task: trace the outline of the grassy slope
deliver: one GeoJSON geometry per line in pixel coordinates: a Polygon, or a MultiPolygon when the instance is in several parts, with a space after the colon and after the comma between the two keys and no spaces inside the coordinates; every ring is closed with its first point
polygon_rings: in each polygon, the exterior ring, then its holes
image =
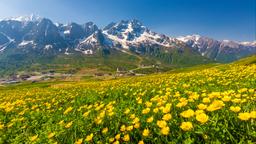
{"type": "MultiPolygon", "coordinates": [[[[15,124],[4,131],[0,131],[0,142],[5,143],[21,143],[28,142],[32,136],[38,135],[37,143],[48,143],[56,141],[59,143],[72,143],[81,138],[85,139],[90,133],[94,133],[93,143],[100,141],[107,143],[109,139],[119,133],[122,125],[128,126],[132,125],[133,120],[129,116],[134,113],[141,123],[140,128],[121,134],[121,143],[124,134],[130,134],[130,143],[138,143],[139,139],[147,143],[240,143],[247,143],[254,142],[255,138],[255,132],[254,121],[241,121],[234,112],[230,111],[230,106],[240,106],[243,111],[250,112],[256,108],[252,98],[252,93],[247,90],[242,92],[244,87],[255,90],[255,75],[252,70],[256,67],[243,66],[238,65],[247,65],[256,60],[254,57],[249,60],[242,59],[234,64],[205,65],[173,71],[168,74],[157,74],[139,77],[125,78],[100,82],[57,82],[47,83],[25,84],[2,88],[0,95],[0,102],[6,101],[15,103],[15,108],[7,116],[2,108],[0,111],[0,119],[5,125],[9,125],[12,119],[26,118],[21,122],[15,120],[15,124]],[[225,102],[225,106],[218,110],[212,112],[205,110],[206,114],[210,117],[206,124],[201,124],[194,118],[183,118],[178,114],[190,108],[196,110],[198,104],[203,103],[201,95],[212,96],[212,99],[221,100],[222,95],[228,95],[231,89],[232,100],[238,98],[236,97],[243,94],[242,98],[248,100],[242,103],[225,102]],[[164,114],[160,111],[156,113],[150,112],[147,114],[142,114],[142,110],[146,109],[145,103],[158,98],[158,103],[162,103],[163,107],[166,106],[163,102],[172,103],[171,112],[172,118],[167,125],[171,129],[167,136],[161,135],[161,130],[157,125],[157,120],[161,120],[164,114]],[[110,104],[116,114],[111,117],[107,115],[111,112],[107,112],[102,124],[95,124],[95,120],[104,110],[110,104]],[[185,107],[177,108],[176,105],[179,101],[178,93],[182,97],[187,99],[198,95],[201,98],[192,100],[185,107]],[[107,106],[97,111],[92,108],[92,112],[87,116],[82,115],[89,110],[85,107],[91,105],[98,106],[103,103],[107,106]],[[183,121],[192,123],[194,128],[186,132],[179,127],[183,121]],[[149,137],[142,136],[142,131],[147,128],[151,131],[149,137]],[[51,142],[47,137],[50,132],[56,133],[51,142]],[[101,130],[107,126],[108,130],[106,135],[101,134],[101,130]],[[147,123],[146,121],[150,116],[154,117],[153,123],[147,123]],[[71,106],[72,110],[67,115],[62,113],[71,106]],[[71,121],[73,122],[72,127],[66,128],[64,126],[71,121]],[[127,108],[131,110],[130,114],[124,114],[127,108]],[[18,115],[22,110],[26,110],[24,115],[18,115]],[[23,104],[16,99],[24,100],[26,104],[23,104]],[[57,124],[64,119],[64,125],[57,124]],[[49,103],[51,107],[47,108],[45,103],[49,103]],[[26,130],[21,129],[24,125],[27,126],[26,130]],[[213,92],[222,92],[221,95],[213,92]],[[139,105],[139,99],[143,101],[139,105]],[[38,109],[33,106],[40,106],[38,109]],[[112,104],[113,100],[116,103],[112,104]]],[[[152,110],[157,107],[156,105],[157,101],[153,101],[152,110]]]]}
{"type": "Polygon", "coordinates": [[[253,56],[246,57],[237,61],[233,62],[235,64],[245,65],[248,64],[255,64],[256,62],[256,55],[251,55],[253,56]]]}
{"type": "MultiPolygon", "coordinates": [[[[109,55],[105,54],[104,55],[102,51],[98,51],[96,55],[85,55],[78,53],[67,56],[68,55],[48,56],[41,57],[34,54],[29,54],[25,55],[20,53],[11,54],[14,52],[11,51],[5,55],[0,55],[0,76],[14,74],[20,71],[32,72],[35,71],[45,71],[54,70],[57,72],[64,73],[77,72],[86,69],[97,69],[97,71],[109,72],[111,73],[116,71],[117,67],[120,67],[129,70],[137,68],[141,65],[159,65],[160,69],[164,71],[180,67],[184,67],[213,62],[186,48],[181,54],[177,49],[174,49],[169,51],[172,54],[168,54],[162,51],[156,51],[154,55],[144,54],[146,55],[138,55],[134,53],[129,54],[127,53],[123,53],[117,50],[111,50],[109,55]]],[[[156,70],[145,70],[150,73],[156,70]]]]}
{"type": "MultiPolygon", "coordinates": [[[[216,68],[224,70],[229,68],[229,66],[236,65],[244,65],[255,64],[256,62],[256,55],[252,55],[254,56],[247,57],[234,62],[229,64],[224,64],[214,63],[198,65],[190,67],[186,67],[178,68],[171,70],[168,71],[162,74],[168,74],[183,73],[195,71],[200,71],[211,68],[216,68]]],[[[43,82],[31,84],[31,82],[27,82],[19,84],[15,84],[5,87],[0,87],[0,91],[2,89],[10,89],[26,87],[26,88],[33,87],[48,87],[52,85],[52,84],[71,83],[78,83],[76,82],[71,82],[73,81],[72,79],[68,81],[62,81],[60,80],[48,82],[43,82]]],[[[94,78],[90,79],[88,76],[89,80],[85,78],[84,81],[85,82],[91,82],[96,81],[98,80],[94,78]]],[[[140,76],[136,76],[139,77],[146,77],[157,76],[161,76],[161,74],[150,74],[152,75],[140,76]]],[[[121,79],[127,79],[127,77],[123,77],[125,78],[118,78],[121,79]]],[[[104,79],[99,80],[102,81],[104,81],[104,79]]],[[[83,80],[79,82],[83,83],[83,80]]],[[[132,55],[127,55],[128,57],[132,55]]],[[[137,58],[133,57],[131,58],[135,58],[135,59],[137,58]]],[[[94,60],[91,62],[95,62],[94,60]]],[[[138,69],[142,71],[144,70],[138,69]]],[[[94,59],[94,57],[91,58],[94,59]]],[[[145,73],[147,73],[146,71],[145,73]]],[[[131,78],[133,78],[132,76],[131,78]]],[[[128,78],[129,80],[129,77],[128,78]]]]}

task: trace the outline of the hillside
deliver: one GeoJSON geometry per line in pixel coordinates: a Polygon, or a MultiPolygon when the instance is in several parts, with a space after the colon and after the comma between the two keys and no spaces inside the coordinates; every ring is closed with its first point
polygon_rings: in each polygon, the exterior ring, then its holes
{"type": "MultiPolygon", "coordinates": [[[[255,97],[256,83],[256,65],[245,59],[233,64],[217,65],[212,67],[206,66],[190,68],[163,74],[157,74],[138,77],[124,78],[113,80],[87,82],[56,82],[14,85],[0,88],[0,143],[56,143],[119,143],[201,143],[254,143],[256,138],[254,122],[256,117],[255,97]]],[[[250,59],[256,59],[252,57],[250,59]]]]}
{"type": "Polygon", "coordinates": [[[234,64],[247,65],[251,64],[255,64],[256,62],[256,55],[251,55],[253,56],[249,56],[234,62],[234,64]]]}

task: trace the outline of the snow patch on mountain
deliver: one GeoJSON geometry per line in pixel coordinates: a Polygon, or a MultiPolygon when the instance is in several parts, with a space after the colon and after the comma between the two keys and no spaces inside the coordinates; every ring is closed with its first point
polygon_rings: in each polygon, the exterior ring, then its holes
{"type": "Polygon", "coordinates": [[[75,50],[82,53],[86,55],[92,55],[93,54],[93,50],[91,49],[82,50],[78,48],[75,49],[75,50]]]}
{"type": "Polygon", "coordinates": [[[92,45],[97,43],[98,41],[93,33],[92,35],[91,35],[80,43],[83,44],[92,44],[92,45]]]}
{"type": "Polygon", "coordinates": [[[202,37],[200,35],[194,34],[195,35],[190,35],[177,37],[177,39],[181,41],[186,42],[193,40],[193,41],[197,41],[202,37]]]}
{"type": "Polygon", "coordinates": [[[9,20],[23,22],[34,22],[42,20],[42,18],[38,15],[33,14],[25,16],[14,17],[8,18],[3,20],[7,20],[5,21],[9,20]]]}
{"type": "Polygon", "coordinates": [[[240,42],[241,45],[248,46],[256,47],[256,41],[252,41],[254,42],[240,42]]]}
{"type": "Polygon", "coordinates": [[[239,48],[239,43],[237,42],[232,41],[228,40],[223,40],[221,43],[221,47],[225,47],[234,48],[239,48]]]}
{"type": "Polygon", "coordinates": [[[70,34],[71,33],[70,30],[66,30],[62,33],[64,33],[64,35],[70,34]]]}
{"type": "Polygon", "coordinates": [[[34,41],[24,41],[26,40],[22,41],[19,45],[20,46],[25,46],[30,44],[34,45],[34,41]]]}
{"type": "Polygon", "coordinates": [[[11,43],[15,41],[16,40],[12,39],[4,33],[2,32],[0,32],[0,34],[1,34],[9,40],[5,42],[7,43],[5,43],[1,45],[0,46],[0,53],[4,52],[4,51],[11,43]]]}
{"type": "Polygon", "coordinates": [[[2,32],[0,32],[2,34],[10,41],[8,42],[14,42],[16,40],[9,37],[9,36],[2,32]]]}
{"type": "Polygon", "coordinates": [[[45,45],[44,49],[47,50],[52,49],[54,47],[51,45],[45,45]]]}

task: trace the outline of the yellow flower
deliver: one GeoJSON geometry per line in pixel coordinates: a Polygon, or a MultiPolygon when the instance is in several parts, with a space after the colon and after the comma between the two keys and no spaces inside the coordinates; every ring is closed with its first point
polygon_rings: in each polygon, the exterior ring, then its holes
{"type": "Polygon", "coordinates": [[[142,135],[146,137],[148,136],[150,132],[149,129],[144,129],[142,135]]]}
{"type": "Polygon", "coordinates": [[[113,144],[119,144],[121,143],[117,140],[118,141],[113,142],[113,144]]]}
{"type": "Polygon", "coordinates": [[[150,112],[150,108],[146,108],[142,110],[142,114],[146,114],[150,112]]]}
{"type": "Polygon", "coordinates": [[[112,143],[115,139],[116,138],[109,138],[109,142],[112,143]]]}
{"type": "Polygon", "coordinates": [[[169,113],[171,108],[171,104],[165,104],[167,105],[163,108],[162,112],[163,110],[163,113],[169,113]]]}
{"type": "Polygon", "coordinates": [[[77,144],[82,144],[83,143],[83,139],[81,139],[83,138],[79,139],[74,143],[77,144]]]}
{"type": "Polygon", "coordinates": [[[85,116],[85,118],[89,115],[90,111],[88,111],[84,113],[83,116],[84,118],[85,116]]]}
{"type": "Polygon", "coordinates": [[[108,128],[103,128],[102,133],[105,134],[108,132],[108,128]]]}
{"type": "Polygon", "coordinates": [[[139,128],[140,127],[140,123],[139,122],[134,124],[134,128],[139,128]]]}
{"type": "Polygon", "coordinates": [[[111,117],[112,116],[116,113],[113,112],[109,112],[108,115],[109,116],[111,117]]]}
{"type": "Polygon", "coordinates": [[[225,96],[221,99],[225,102],[227,102],[231,100],[231,97],[229,96],[225,96]]]}
{"type": "Polygon", "coordinates": [[[158,119],[157,123],[158,127],[163,128],[164,126],[165,128],[167,124],[166,121],[162,120],[159,121],[158,119]]]}
{"type": "Polygon", "coordinates": [[[161,133],[164,135],[168,135],[170,130],[170,129],[167,125],[165,128],[164,126],[161,130],[161,133]]]}
{"type": "Polygon", "coordinates": [[[172,116],[169,112],[168,114],[165,114],[162,119],[166,121],[167,121],[171,120],[172,116]]]}
{"type": "Polygon", "coordinates": [[[132,123],[134,124],[139,122],[141,120],[137,117],[135,117],[132,123]]]}
{"type": "Polygon", "coordinates": [[[244,113],[239,113],[238,118],[243,121],[246,121],[250,119],[250,113],[246,112],[244,113]]]}
{"type": "Polygon", "coordinates": [[[64,112],[63,114],[65,115],[69,113],[71,111],[72,111],[73,108],[72,107],[68,107],[64,112]]]}
{"type": "Polygon", "coordinates": [[[210,112],[221,109],[224,105],[225,106],[226,105],[222,102],[224,101],[217,100],[213,101],[207,108],[207,111],[212,111],[210,112]]]}
{"type": "Polygon", "coordinates": [[[135,114],[131,114],[130,117],[132,119],[134,119],[136,117],[135,114]]]}
{"type": "Polygon", "coordinates": [[[208,120],[208,116],[204,113],[200,113],[202,114],[196,115],[196,120],[203,124],[207,122],[208,120]]]}
{"type": "Polygon", "coordinates": [[[241,99],[237,98],[236,98],[231,101],[235,103],[240,103],[241,101],[241,99]]]}
{"type": "Polygon", "coordinates": [[[119,140],[120,138],[120,134],[117,134],[115,137],[116,140],[119,140]]]}
{"type": "Polygon", "coordinates": [[[188,102],[186,101],[188,100],[180,102],[175,106],[179,108],[186,106],[188,102]]]}
{"type": "Polygon", "coordinates": [[[138,99],[140,100],[137,100],[138,104],[142,104],[142,99],[138,99]]]}
{"type": "Polygon", "coordinates": [[[197,109],[204,110],[207,108],[207,105],[204,104],[199,104],[197,107],[199,108],[197,109]]]}
{"type": "Polygon", "coordinates": [[[129,126],[125,129],[128,131],[132,131],[133,129],[133,125],[129,126]]]}
{"type": "Polygon", "coordinates": [[[208,98],[203,98],[202,102],[203,100],[203,103],[210,103],[212,101],[208,98]]]}
{"type": "Polygon", "coordinates": [[[102,123],[102,118],[98,117],[95,119],[95,123],[99,125],[100,124],[102,123]]]}
{"type": "Polygon", "coordinates": [[[251,111],[250,113],[250,117],[254,119],[256,119],[256,111],[251,111]]]}
{"type": "Polygon", "coordinates": [[[145,103],[146,107],[151,107],[152,105],[152,103],[151,102],[147,102],[145,103]]]}
{"type": "Polygon", "coordinates": [[[204,113],[204,110],[196,110],[195,113],[195,115],[200,115],[198,114],[204,113]]]}
{"type": "Polygon", "coordinates": [[[127,135],[124,135],[123,140],[127,142],[131,139],[130,138],[129,134],[125,134],[127,135]]]}
{"type": "Polygon", "coordinates": [[[61,125],[64,124],[64,120],[62,120],[57,124],[61,125]]]}
{"type": "Polygon", "coordinates": [[[247,90],[250,92],[248,93],[252,93],[256,90],[252,89],[247,90]]]}
{"type": "Polygon", "coordinates": [[[37,140],[38,136],[39,135],[34,135],[36,136],[32,136],[30,139],[32,142],[37,140]]]}
{"type": "Polygon", "coordinates": [[[8,107],[6,107],[5,110],[7,112],[9,112],[13,110],[15,108],[12,106],[8,107]]]}
{"type": "Polygon", "coordinates": [[[68,123],[65,127],[66,128],[70,128],[72,126],[73,122],[72,121],[68,123]]]}
{"type": "Polygon", "coordinates": [[[84,139],[88,142],[92,140],[93,138],[93,133],[89,134],[91,135],[86,136],[86,139],[84,139]]]}
{"type": "Polygon", "coordinates": [[[179,127],[184,131],[189,131],[194,128],[193,127],[193,126],[191,122],[182,122],[181,126],[179,127]]]}
{"type": "Polygon", "coordinates": [[[234,107],[235,106],[231,106],[230,109],[230,110],[234,112],[238,112],[242,109],[238,106],[234,107]]]}
{"type": "Polygon", "coordinates": [[[154,108],[153,111],[155,113],[157,113],[159,110],[159,108],[154,108]]]}
{"type": "Polygon", "coordinates": [[[153,118],[154,119],[152,115],[151,117],[147,119],[148,124],[149,123],[153,122],[153,118]]]}
{"type": "Polygon", "coordinates": [[[188,109],[188,110],[182,112],[180,115],[185,118],[189,118],[194,116],[194,111],[192,109],[188,109]]]}
{"type": "Polygon", "coordinates": [[[52,132],[48,134],[48,139],[49,139],[55,136],[55,133],[52,132]]]}
{"type": "Polygon", "coordinates": [[[1,124],[0,122],[0,130],[4,128],[4,124],[1,124]]]}
{"type": "Polygon", "coordinates": [[[137,143],[139,144],[144,144],[144,141],[142,140],[137,143]]]}
{"type": "Polygon", "coordinates": [[[127,108],[124,113],[127,114],[131,113],[130,112],[130,109],[127,108]]]}
{"type": "Polygon", "coordinates": [[[124,125],[122,125],[120,129],[121,132],[124,132],[126,130],[126,126],[124,125]]]}

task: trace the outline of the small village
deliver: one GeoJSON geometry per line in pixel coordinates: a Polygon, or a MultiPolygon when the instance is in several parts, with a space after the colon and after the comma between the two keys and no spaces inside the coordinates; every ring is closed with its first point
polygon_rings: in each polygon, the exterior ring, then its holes
{"type": "Polygon", "coordinates": [[[93,74],[79,74],[63,73],[59,73],[52,70],[45,72],[35,72],[28,74],[20,74],[14,75],[4,78],[0,78],[0,85],[18,84],[19,83],[26,82],[37,83],[35,82],[50,81],[56,79],[56,78],[64,80],[68,78],[76,77],[80,77],[89,76],[96,78],[111,77],[115,79],[115,78],[119,77],[136,76],[141,76],[146,74],[143,74],[135,73],[134,70],[128,70],[124,68],[120,67],[118,67],[114,73],[100,72],[96,72],[93,74]]]}

